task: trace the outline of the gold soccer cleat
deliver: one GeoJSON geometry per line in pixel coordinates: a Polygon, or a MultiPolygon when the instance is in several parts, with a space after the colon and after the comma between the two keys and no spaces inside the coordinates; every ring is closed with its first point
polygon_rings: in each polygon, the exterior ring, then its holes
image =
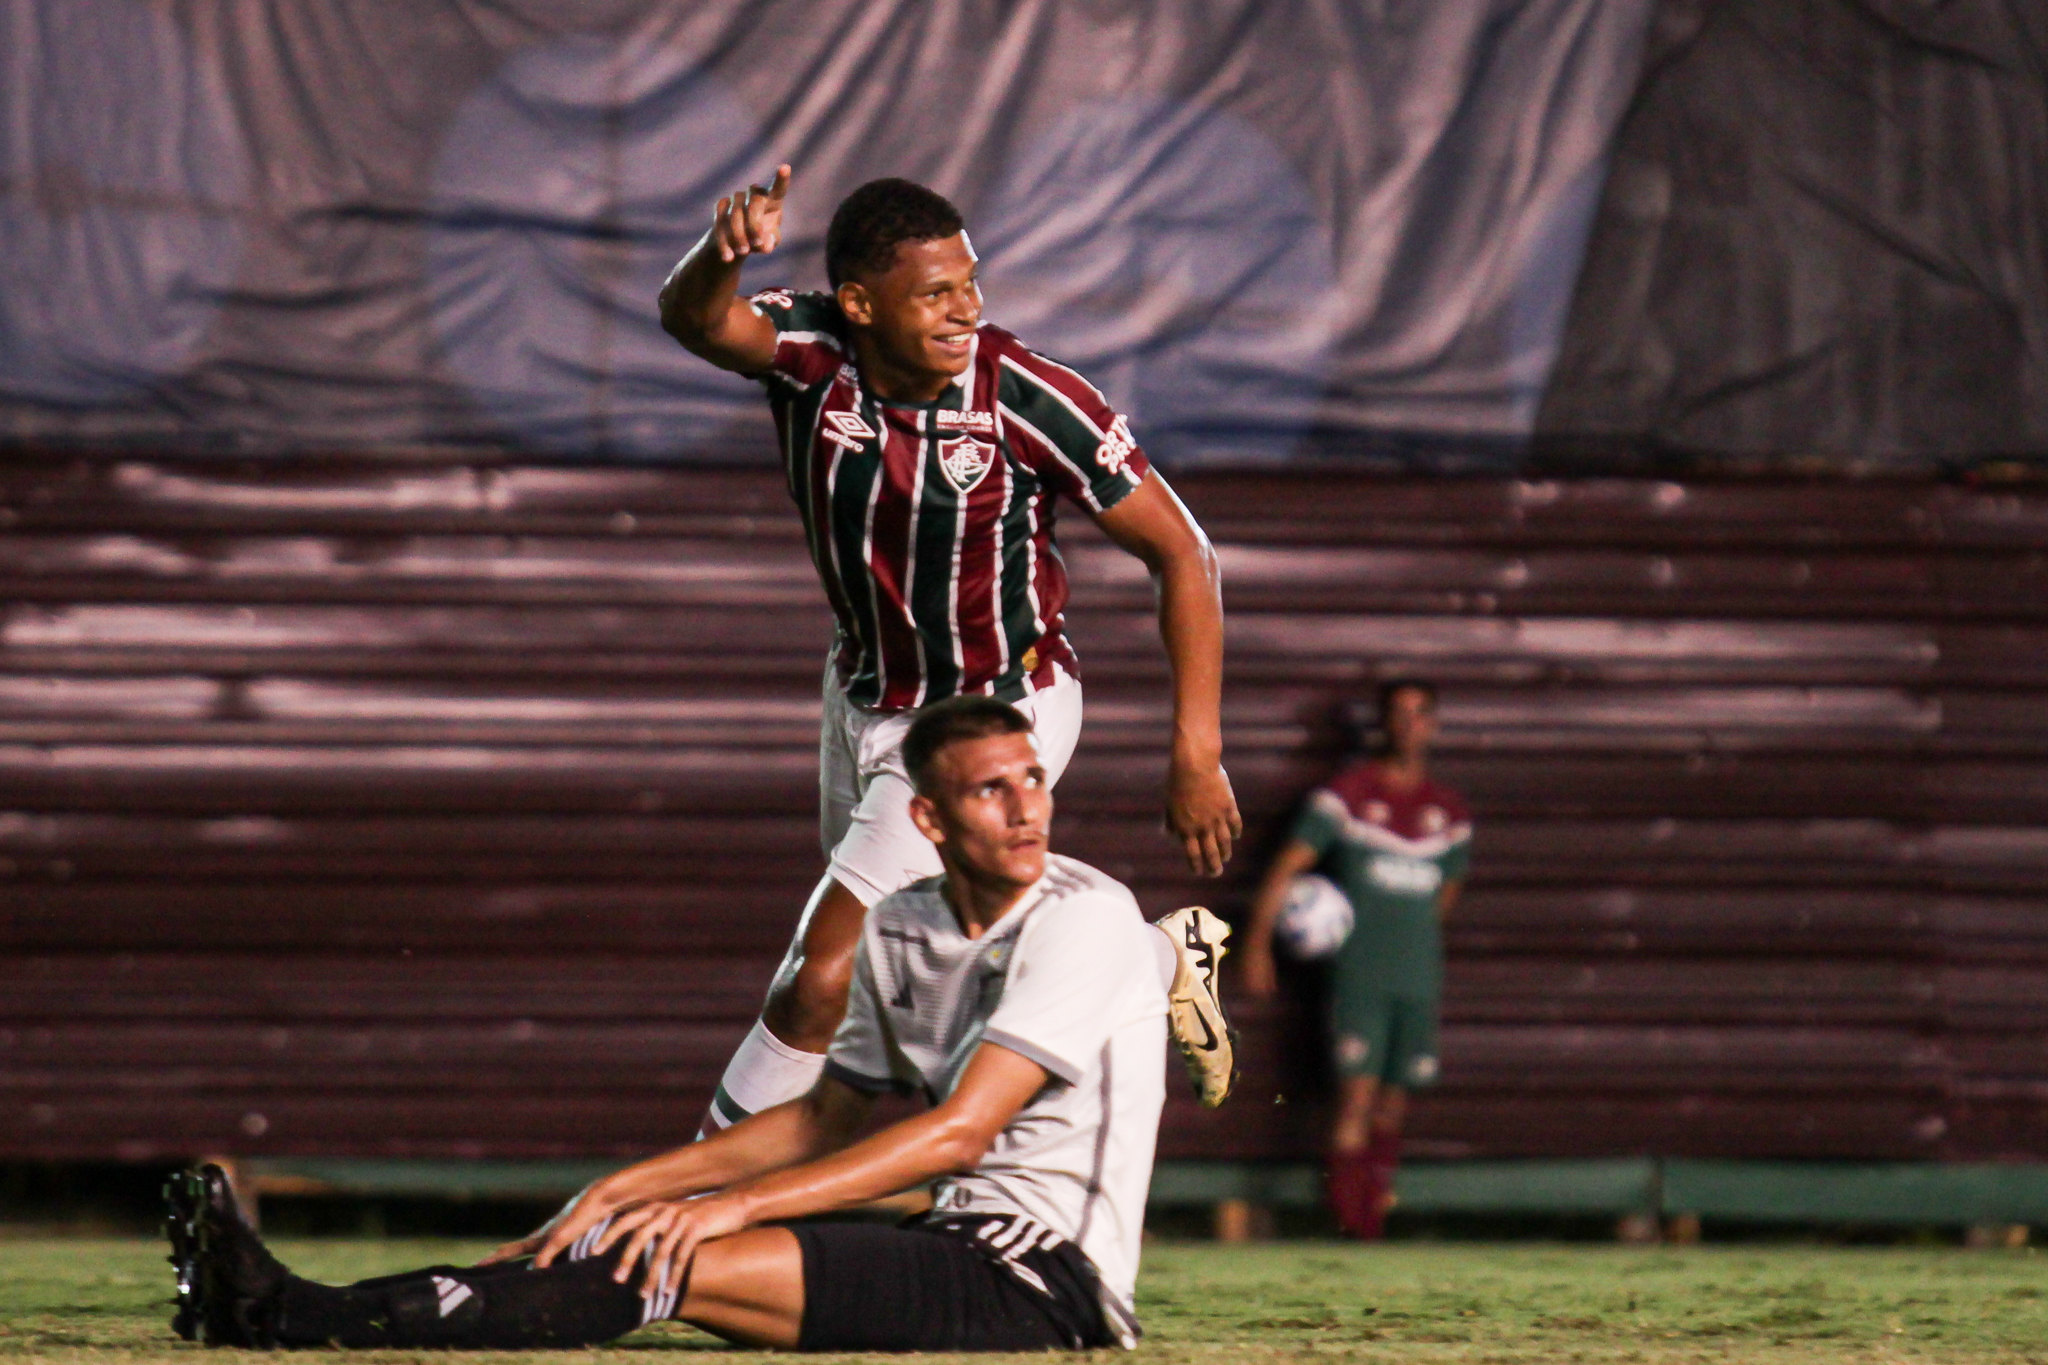
{"type": "Polygon", "coordinates": [[[1213,1108],[1225,1101],[1235,1080],[1234,1037],[1220,999],[1219,966],[1232,928],[1204,907],[1191,906],[1169,913],[1154,923],[1174,947],[1177,966],[1169,994],[1169,1024],[1202,1105],[1213,1108]]]}

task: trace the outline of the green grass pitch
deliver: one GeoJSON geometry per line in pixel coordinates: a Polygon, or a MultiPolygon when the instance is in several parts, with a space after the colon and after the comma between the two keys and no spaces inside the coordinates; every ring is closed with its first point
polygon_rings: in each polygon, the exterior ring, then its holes
{"type": "MultiPolygon", "coordinates": [[[[1732,1246],[1673,1249],[1516,1244],[1398,1243],[1369,1248],[1312,1242],[1235,1246],[1161,1241],[1149,1246],[1139,1299],[1149,1334],[1135,1359],[1159,1364],[1350,1360],[1390,1362],[1749,1362],[1816,1365],[1820,1362],[2035,1362],[2048,1365],[2048,1258],[2033,1251],[1732,1246]]],[[[0,1357],[114,1365],[201,1357],[168,1333],[170,1274],[159,1245],[139,1240],[0,1239],[0,1357]]],[[[464,1262],[484,1249],[470,1242],[280,1241],[278,1252],[304,1274],[338,1281],[441,1261],[464,1262]]],[[[460,1361],[646,1359],[651,1355],[750,1362],[777,1358],[734,1350],[680,1326],[639,1332],[609,1351],[515,1355],[464,1353],[460,1361]]],[[[359,1353],[365,1360],[451,1360],[447,1354],[359,1353]]]]}

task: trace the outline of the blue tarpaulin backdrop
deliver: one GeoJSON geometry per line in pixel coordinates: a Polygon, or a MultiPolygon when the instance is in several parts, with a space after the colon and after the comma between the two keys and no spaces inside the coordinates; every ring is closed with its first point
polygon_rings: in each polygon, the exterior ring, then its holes
{"type": "Polygon", "coordinates": [[[793,162],[792,230],[782,253],[749,269],[750,283],[822,284],[821,232],[838,197],[877,174],[920,178],[959,201],[986,261],[989,316],[1097,379],[1168,461],[1271,460],[1418,432],[1492,450],[1526,438],[1558,343],[1613,135],[1634,84],[1651,0],[1468,0],[1439,4],[930,4],[908,0],[544,3],[539,0],[341,0],[315,5],[233,0],[1,0],[0,436],[209,450],[292,451],[410,444],[498,446],[610,458],[772,459],[760,404],[745,382],[710,372],[658,332],[652,298],[721,192],[793,162]]]}
{"type": "Polygon", "coordinates": [[[771,458],[763,409],[746,384],[692,361],[657,331],[653,295],[722,192],[794,163],[791,235],[751,282],[821,285],[821,232],[838,197],[878,174],[918,177],[959,201],[986,261],[990,317],[1097,379],[1167,463],[1275,462],[1320,457],[1431,468],[1643,467],[1710,454],[1728,467],[1924,470],[2048,452],[2048,9],[2035,0],[1268,0],[1192,5],[1161,0],[411,0],[0,0],[0,440],[174,452],[453,447],[596,459],[754,461],[771,458]]]}

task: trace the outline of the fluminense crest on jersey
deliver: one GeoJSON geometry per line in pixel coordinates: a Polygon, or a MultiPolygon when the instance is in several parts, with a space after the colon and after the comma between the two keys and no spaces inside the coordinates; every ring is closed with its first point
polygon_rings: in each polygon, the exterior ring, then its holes
{"type": "Polygon", "coordinates": [[[938,442],[937,448],[940,467],[954,487],[964,495],[978,485],[994,463],[997,453],[995,445],[969,437],[963,436],[938,442]]]}

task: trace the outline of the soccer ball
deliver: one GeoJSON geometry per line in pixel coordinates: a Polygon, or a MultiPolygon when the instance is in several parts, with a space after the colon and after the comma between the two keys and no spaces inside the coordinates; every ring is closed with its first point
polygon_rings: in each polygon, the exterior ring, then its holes
{"type": "Polygon", "coordinates": [[[1353,927],[1354,911],[1348,896],[1331,879],[1315,874],[1296,877],[1291,884],[1276,925],[1276,937],[1293,957],[1306,961],[1320,959],[1335,953],[1349,935],[1353,927]]]}

